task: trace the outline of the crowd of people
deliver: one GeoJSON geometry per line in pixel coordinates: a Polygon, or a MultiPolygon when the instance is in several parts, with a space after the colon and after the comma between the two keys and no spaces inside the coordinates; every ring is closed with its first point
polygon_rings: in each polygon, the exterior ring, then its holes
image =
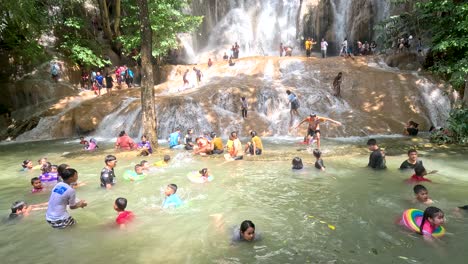
{"type": "Polygon", "coordinates": [[[111,95],[111,92],[115,85],[118,89],[122,89],[124,84],[129,88],[133,87],[134,75],[133,69],[128,68],[125,64],[120,66],[116,66],[114,70],[114,75],[106,71],[105,75],[102,74],[104,70],[92,70],[88,73],[86,70],[82,70],[81,75],[81,88],[85,90],[92,90],[95,94],[97,96],[101,95],[101,91],[104,87],[108,95],[111,95]]]}

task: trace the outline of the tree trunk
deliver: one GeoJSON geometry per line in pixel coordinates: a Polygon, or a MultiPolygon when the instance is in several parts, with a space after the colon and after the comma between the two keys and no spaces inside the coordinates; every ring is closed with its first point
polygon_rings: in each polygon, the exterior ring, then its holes
{"type": "Polygon", "coordinates": [[[157,119],[154,104],[154,83],[152,59],[152,31],[149,19],[148,4],[147,0],[137,0],[140,11],[140,21],[141,43],[141,94],[142,116],[143,132],[151,143],[154,150],[158,147],[157,138],[157,119]]]}
{"type": "Polygon", "coordinates": [[[468,107],[468,74],[465,78],[465,84],[463,98],[463,102],[464,106],[468,107]]]}
{"type": "Polygon", "coordinates": [[[116,37],[118,37],[121,35],[120,32],[121,11],[121,0],[115,0],[115,9],[114,26],[114,32],[116,37]]]}
{"type": "Polygon", "coordinates": [[[104,34],[107,39],[112,39],[113,36],[112,31],[110,26],[109,13],[107,4],[107,0],[98,0],[100,9],[102,23],[104,34]]]}

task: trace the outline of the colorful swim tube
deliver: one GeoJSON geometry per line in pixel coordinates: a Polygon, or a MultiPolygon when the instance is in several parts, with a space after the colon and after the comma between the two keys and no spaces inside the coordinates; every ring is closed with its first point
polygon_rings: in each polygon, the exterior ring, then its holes
{"type": "MultiPolygon", "coordinates": [[[[420,231],[420,226],[423,216],[424,212],[422,210],[414,209],[409,209],[405,211],[404,210],[402,217],[402,223],[409,229],[415,232],[419,233],[420,231]]],[[[445,235],[445,230],[442,226],[438,226],[432,233],[432,236],[438,238],[439,238],[445,235]]]]}
{"type": "Polygon", "coordinates": [[[212,176],[210,176],[206,178],[205,177],[201,177],[199,172],[195,171],[194,171],[187,173],[187,177],[191,182],[196,183],[203,183],[210,182],[215,178],[212,176]]]}
{"type": "Polygon", "coordinates": [[[140,181],[144,179],[145,177],[145,175],[143,174],[139,175],[134,171],[126,170],[123,176],[123,177],[125,180],[130,181],[140,181]]]}

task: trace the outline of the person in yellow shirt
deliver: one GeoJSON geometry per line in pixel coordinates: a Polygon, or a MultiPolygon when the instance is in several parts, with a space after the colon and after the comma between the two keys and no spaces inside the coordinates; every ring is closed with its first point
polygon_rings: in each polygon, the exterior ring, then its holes
{"type": "Polygon", "coordinates": [[[305,42],[306,56],[309,57],[310,57],[312,45],[312,42],[310,38],[307,38],[305,42]]]}
{"type": "Polygon", "coordinates": [[[165,155],[163,160],[158,161],[153,164],[154,166],[159,167],[165,167],[169,165],[169,162],[171,158],[169,155],[165,155]]]}
{"type": "Polygon", "coordinates": [[[212,139],[211,144],[212,154],[221,154],[224,152],[223,148],[223,143],[221,138],[217,137],[215,132],[211,132],[210,136],[211,136],[212,139]]]}
{"type": "Polygon", "coordinates": [[[263,150],[263,146],[260,137],[258,137],[256,132],[254,131],[250,131],[250,135],[252,136],[251,142],[248,142],[245,151],[245,153],[249,153],[248,152],[252,155],[261,155],[263,150]]]}

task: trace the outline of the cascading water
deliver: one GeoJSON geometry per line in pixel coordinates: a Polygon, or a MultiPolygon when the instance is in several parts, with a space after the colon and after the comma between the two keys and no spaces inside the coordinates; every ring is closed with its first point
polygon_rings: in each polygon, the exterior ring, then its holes
{"type": "Polygon", "coordinates": [[[117,109],[110,114],[105,117],[102,121],[94,134],[95,137],[103,138],[116,137],[120,131],[126,131],[129,136],[138,137],[141,133],[141,126],[136,124],[138,124],[137,119],[140,115],[141,111],[139,104],[135,107],[130,108],[129,106],[133,103],[137,103],[138,98],[127,98],[121,103],[117,109]]]}
{"type": "Polygon", "coordinates": [[[335,40],[340,44],[347,37],[349,41],[348,23],[350,7],[352,0],[334,0],[330,1],[334,16],[333,30],[334,29],[335,40]]]}
{"type": "Polygon", "coordinates": [[[221,54],[228,49],[236,42],[241,46],[240,52],[242,56],[257,55],[271,55],[277,51],[280,41],[287,45],[297,46],[297,32],[296,27],[298,11],[301,1],[262,0],[254,1],[239,1],[236,3],[232,0],[230,4],[233,8],[227,14],[214,28],[211,32],[206,50],[218,50],[217,53],[221,54]]]}

